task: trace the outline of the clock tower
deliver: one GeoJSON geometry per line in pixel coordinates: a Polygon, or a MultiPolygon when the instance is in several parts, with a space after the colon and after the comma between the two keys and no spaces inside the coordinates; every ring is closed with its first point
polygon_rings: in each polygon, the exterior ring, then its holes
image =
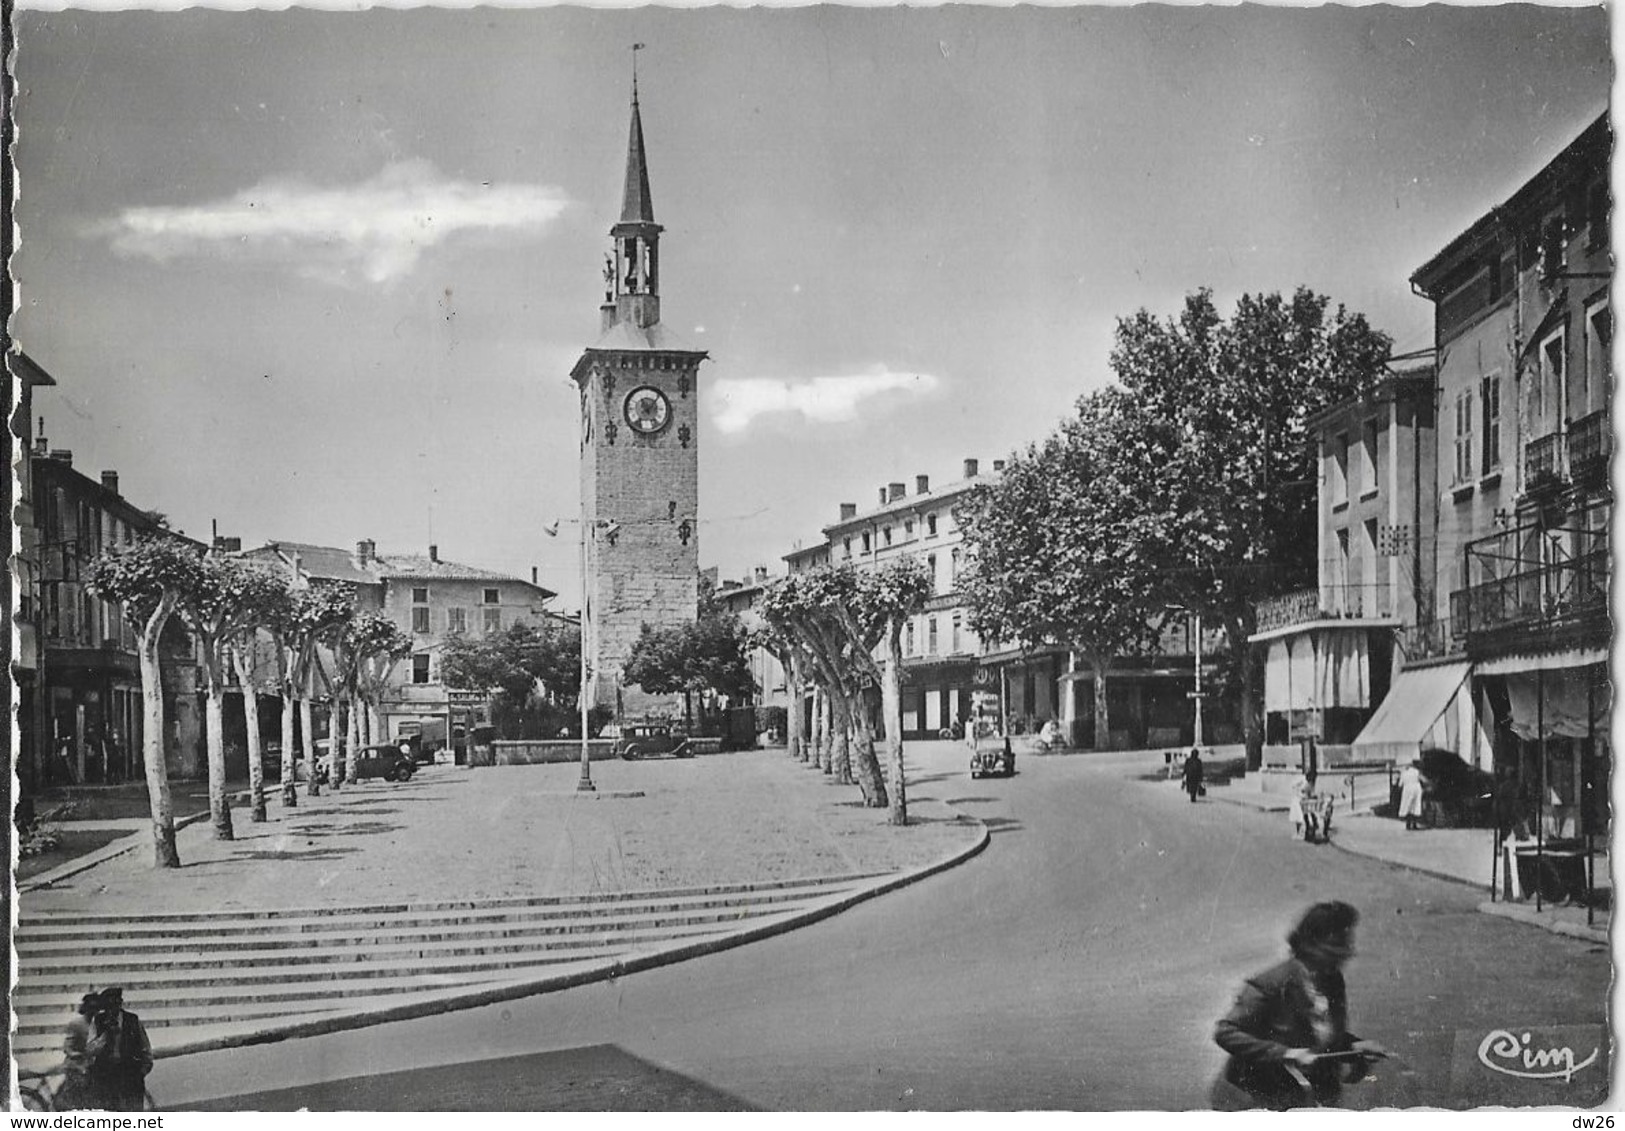
{"type": "Polygon", "coordinates": [[[696,619],[698,561],[698,368],[707,352],[688,348],[660,322],[659,226],[654,219],[636,81],[634,77],[622,210],[619,221],[610,230],[613,249],[605,258],[600,338],[585,350],[571,372],[580,392],[581,421],[580,455],[584,585],[582,640],[591,672],[588,692],[593,702],[629,719],[670,708],[672,701],[621,683],[621,670],[645,623],[658,627],[696,619]]]}

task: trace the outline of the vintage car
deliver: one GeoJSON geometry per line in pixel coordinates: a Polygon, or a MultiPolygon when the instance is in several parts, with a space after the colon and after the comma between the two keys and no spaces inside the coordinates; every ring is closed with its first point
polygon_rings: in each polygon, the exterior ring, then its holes
{"type": "Polygon", "coordinates": [[[693,757],[694,752],[687,736],[676,732],[666,724],[631,724],[621,726],[615,747],[616,753],[623,759],[628,760],[668,754],[677,758],[693,757]]]}
{"type": "Polygon", "coordinates": [[[391,782],[409,780],[417,768],[409,745],[401,743],[367,746],[358,751],[355,761],[355,775],[358,781],[379,777],[391,782]]]}
{"type": "Polygon", "coordinates": [[[995,734],[983,737],[979,735],[974,742],[969,773],[973,779],[988,776],[1013,776],[1015,772],[1015,757],[1009,738],[995,734]]]}

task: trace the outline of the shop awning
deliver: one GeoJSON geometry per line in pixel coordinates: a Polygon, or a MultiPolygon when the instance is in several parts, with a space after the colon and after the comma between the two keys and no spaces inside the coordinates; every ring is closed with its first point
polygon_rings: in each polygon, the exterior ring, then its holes
{"type": "Polygon", "coordinates": [[[1606,649],[1598,647],[1574,649],[1535,654],[1515,654],[1482,661],[1477,665],[1476,674],[1480,676],[1501,676],[1540,671],[1552,671],[1607,663],[1609,658],[1606,649]]]}
{"type": "Polygon", "coordinates": [[[1607,735],[1609,727],[1610,690],[1605,677],[1593,678],[1590,670],[1565,668],[1505,675],[1504,679],[1511,713],[1510,726],[1521,738],[1532,740],[1544,735],[1583,738],[1598,734],[1607,735]]]}
{"type": "Polygon", "coordinates": [[[1446,715],[1458,694],[1463,692],[1471,667],[1467,661],[1403,670],[1394,681],[1386,696],[1353,744],[1364,758],[1378,757],[1392,761],[1408,761],[1420,753],[1424,740],[1437,747],[1453,749],[1466,760],[1472,761],[1461,747],[1459,727],[1448,726],[1454,720],[1446,715]],[[1436,729],[1442,720],[1447,726],[1436,729]]]}

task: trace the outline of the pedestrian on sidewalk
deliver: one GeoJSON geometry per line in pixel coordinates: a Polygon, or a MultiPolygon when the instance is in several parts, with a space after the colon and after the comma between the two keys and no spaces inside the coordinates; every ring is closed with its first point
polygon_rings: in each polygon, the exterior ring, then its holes
{"type": "Polygon", "coordinates": [[[1359,913],[1346,902],[1320,902],[1308,909],[1287,938],[1291,957],[1246,980],[1231,1011],[1215,1025],[1215,1040],[1230,1056],[1212,1094],[1213,1105],[1220,1110],[1276,1109],[1336,1104],[1345,1076],[1356,1079],[1366,1074],[1367,1058],[1386,1055],[1377,1042],[1361,1040],[1348,1031],[1348,1006],[1342,967],[1354,954],[1354,930],[1359,913]]]}
{"type": "Polygon", "coordinates": [[[92,1021],[88,1052],[87,1091],[94,1107],[105,1110],[124,1111],[146,1111],[150,1100],[144,1081],[154,1065],[150,1042],[139,1017],[123,1008],[122,987],[112,987],[101,992],[98,1010],[92,1021]]]}
{"type": "Polygon", "coordinates": [[[1423,800],[1424,786],[1420,760],[1413,760],[1401,774],[1399,780],[1400,794],[1398,815],[1404,819],[1407,831],[1414,831],[1419,828],[1423,809],[1423,800]]]}
{"type": "Polygon", "coordinates": [[[1188,794],[1191,802],[1195,803],[1200,794],[1205,794],[1204,775],[1203,765],[1198,749],[1193,747],[1184,764],[1183,773],[1184,787],[1188,794]]]}
{"type": "Polygon", "coordinates": [[[1289,790],[1289,806],[1288,811],[1295,837],[1302,839],[1305,831],[1305,802],[1313,791],[1312,781],[1306,773],[1300,769],[1289,790]]]}

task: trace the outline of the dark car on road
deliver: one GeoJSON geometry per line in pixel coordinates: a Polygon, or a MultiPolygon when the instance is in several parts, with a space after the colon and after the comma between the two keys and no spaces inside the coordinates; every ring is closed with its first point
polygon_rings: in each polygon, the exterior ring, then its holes
{"type": "Polygon", "coordinates": [[[622,758],[628,760],[668,754],[679,758],[692,757],[694,753],[687,736],[677,733],[669,726],[658,724],[635,724],[623,726],[615,747],[616,753],[622,758]]]}
{"type": "Polygon", "coordinates": [[[417,767],[409,745],[403,753],[402,744],[382,744],[362,748],[357,754],[355,762],[355,775],[358,780],[381,778],[390,782],[405,781],[411,778],[417,767]]]}

